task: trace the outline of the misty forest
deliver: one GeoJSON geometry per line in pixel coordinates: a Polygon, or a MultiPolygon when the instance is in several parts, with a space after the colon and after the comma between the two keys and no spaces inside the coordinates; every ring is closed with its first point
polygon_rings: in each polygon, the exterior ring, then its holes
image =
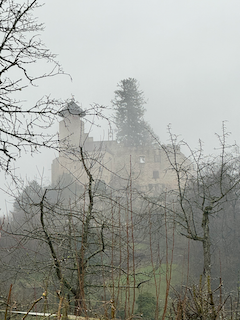
{"type": "Polygon", "coordinates": [[[164,144],[145,116],[148,105],[148,100],[140,82],[130,75],[118,80],[107,107],[97,102],[84,109],[74,96],[64,99],[43,95],[34,102],[28,103],[29,89],[52,78],[57,82],[63,77],[72,78],[63,69],[56,56],[42,43],[41,36],[44,26],[36,17],[41,4],[36,0],[1,0],[0,5],[0,166],[2,177],[8,184],[1,183],[2,197],[12,197],[12,207],[0,217],[0,319],[124,319],[176,319],[240,319],[240,159],[239,146],[231,141],[226,122],[222,121],[222,129],[215,137],[214,151],[210,154],[205,153],[202,141],[193,147],[184,139],[174,133],[170,125],[166,128],[169,139],[164,144]],[[25,181],[17,172],[18,161],[24,154],[30,162],[33,156],[54,150],[55,159],[49,158],[51,165],[51,182],[46,183],[43,176],[25,181]],[[103,122],[108,131],[107,138],[93,137],[95,128],[101,127],[103,122]],[[57,133],[53,133],[52,126],[58,125],[57,133]]]}

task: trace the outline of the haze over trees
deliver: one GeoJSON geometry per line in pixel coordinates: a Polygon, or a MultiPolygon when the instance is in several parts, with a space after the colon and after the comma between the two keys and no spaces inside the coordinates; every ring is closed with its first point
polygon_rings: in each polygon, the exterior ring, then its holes
{"type": "Polygon", "coordinates": [[[218,156],[207,158],[202,154],[202,149],[190,152],[192,161],[174,162],[178,158],[179,146],[173,134],[171,148],[167,145],[165,151],[169,159],[169,170],[176,174],[177,186],[170,190],[165,190],[153,197],[131,189],[131,177],[128,190],[119,190],[114,194],[108,186],[100,192],[93,187],[92,167],[84,160],[89,158],[87,152],[82,154],[82,160],[88,175],[89,180],[80,191],[68,190],[68,186],[61,188],[41,187],[32,182],[17,200],[14,209],[14,222],[2,227],[1,251],[6,253],[1,261],[2,274],[8,273],[9,278],[1,279],[2,283],[9,283],[14,277],[15,284],[19,284],[17,276],[31,284],[31,277],[39,276],[35,292],[39,292],[41,284],[49,292],[48,309],[54,308],[54,288],[61,288],[60,297],[70,313],[90,315],[104,313],[107,318],[115,316],[125,319],[143,314],[152,319],[158,319],[159,315],[165,319],[181,319],[185,313],[188,320],[198,316],[204,319],[217,319],[224,316],[222,309],[227,294],[224,289],[236,291],[239,258],[229,249],[233,246],[237,250],[239,246],[237,226],[239,218],[235,216],[239,209],[239,156],[235,147],[227,149],[226,134],[220,137],[221,149],[218,156]],[[175,297],[171,286],[181,287],[182,284],[187,286],[176,294],[177,299],[172,310],[169,301],[175,297]],[[224,286],[221,280],[219,287],[219,260],[221,260],[221,279],[229,280],[224,286]],[[154,297],[149,300],[149,304],[141,305],[141,298],[146,297],[154,297]],[[229,256],[230,265],[219,253],[229,256]],[[195,300],[191,300],[191,290],[195,290],[195,300]],[[199,242],[203,247],[192,246],[192,242],[199,242]],[[14,250],[10,255],[4,248],[14,250]],[[198,287],[191,288],[193,280],[198,287]],[[218,294],[222,296],[221,301],[216,300],[218,294]],[[107,304],[101,308],[100,300],[107,304]],[[227,230],[232,230],[230,239],[227,230]],[[199,283],[202,274],[205,280],[199,283]],[[187,250],[185,239],[189,240],[187,250]],[[8,266],[11,261],[11,274],[8,266]],[[28,276],[23,273],[27,270],[28,276]],[[34,260],[32,255],[35,251],[34,260]]]}
{"type": "MultiPolygon", "coordinates": [[[[142,200],[134,201],[132,191],[118,190],[115,195],[110,188],[100,191],[95,189],[93,183],[92,169],[83,157],[82,159],[89,178],[82,191],[74,193],[67,188],[41,187],[36,182],[32,182],[15,201],[13,216],[14,220],[4,228],[2,245],[3,257],[1,261],[1,269],[5,279],[0,280],[6,285],[15,278],[15,285],[19,286],[19,279],[31,282],[31,278],[39,277],[35,284],[35,292],[40,292],[41,285],[48,293],[49,297],[48,302],[50,310],[54,304],[54,289],[62,290],[60,296],[65,301],[70,313],[91,315],[95,313],[110,316],[110,310],[115,308],[114,314],[121,312],[121,317],[125,319],[135,312],[135,307],[137,291],[145,283],[152,283],[151,271],[146,270],[137,274],[137,267],[148,268],[149,261],[143,257],[143,251],[134,248],[135,243],[142,243],[141,239],[144,234],[144,246],[148,245],[148,236],[139,231],[145,227],[145,223],[141,223],[148,201],[142,200]],[[9,243],[14,249],[11,261],[11,274],[8,267],[8,254],[4,247],[9,248],[9,243]],[[106,301],[102,307],[100,301],[106,301]],[[140,225],[135,230],[135,223],[140,225]],[[27,275],[23,272],[27,270],[27,275]]],[[[158,250],[152,246],[152,253],[158,250]]],[[[158,267],[156,272],[161,273],[158,267]]]]}
{"type": "Polygon", "coordinates": [[[218,153],[213,156],[208,156],[204,155],[201,143],[198,150],[191,149],[185,141],[178,141],[176,136],[170,133],[172,148],[170,149],[166,146],[162,146],[165,151],[169,161],[169,168],[176,175],[177,186],[175,190],[171,190],[171,195],[175,204],[175,209],[172,215],[169,210],[169,214],[178,225],[178,229],[182,236],[202,244],[202,272],[207,290],[211,290],[212,269],[213,265],[212,258],[213,247],[215,246],[214,238],[216,234],[212,237],[212,233],[217,226],[216,217],[223,219],[224,215],[228,221],[227,215],[231,221],[232,212],[231,208],[237,200],[238,196],[240,182],[239,163],[240,165],[238,148],[227,144],[227,135],[225,126],[223,122],[222,135],[218,136],[219,149],[218,153]],[[177,156],[181,145],[188,148],[190,162],[183,161],[179,161],[177,156]],[[229,209],[226,211],[226,204],[229,209]]]}
{"type": "MultiPolygon", "coordinates": [[[[201,148],[195,151],[189,147],[189,157],[178,162],[179,147],[188,145],[181,140],[180,145],[174,135],[170,135],[171,145],[167,146],[155,143],[154,148],[164,149],[169,162],[169,169],[176,177],[176,188],[159,190],[157,195],[133,189],[131,167],[125,188],[115,190],[109,186],[99,187],[94,175],[101,179],[101,170],[94,170],[94,164],[100,164],[98,151],[92,153],[81,146],[74,148],[77,160],[87,177],[85,184],[78,178],[73,182],[68,180],[65,185],[43,186],[34,181],[25,186],[16,197],[11,219],[1,219],[0,258],[0,302],[7,318],[15,306],[22,311],[28,310],[37,302],[42,301],[38,311],[57,313],[58,320],[69,313],[108,319],[128,319],[139,318],[143,312],[143,319],[234,319],[238,319],[240,301],[238,277],[240,259],[237,253],[240,249],[239,236],[239,181],[239,153],[237,147],[228,148],[224,126],[223,135],[219,137],[220,149],[218,156],[205,157],[201,148]],[[228,295],[224,290],[222,282],[213,288],[219,276],[228,280],[226,288],[234,293],[236,303],[226,303],[228,295]],[[202,248],[192,251],[189,241],[186,248],[186,239],[200,244],[202,248]],[[76,186],[80,180],[82,188],[76,186]],[[202,275],[206,281],[201,282],[202,275]]],[[[42,44],[37,35],[42,29],[32,15],[38,4],[36,0],[22,2],[2,0],[0,4],[0,32],[1,36],[0,51],[0,169],[11,173],[12,163],[23,150],[34,152],[41,147],[56,147],[54,138],[45,134],[45,130],[53,123],[61,105],[56,101],[46,98],[29,107],[15,98],[14,94],[21,92],[36,81],[62,72],[54,57],[42,44]],[[28,67],[39,61],[54,63],[50,72],[33,75],[28,67]]],[[[128,147],[143,147],[153,141],[150,127],[144,119],[145,98],[135,78],[121,80],[112,102],[115,109],[115,121],[117,128],[117,139],[128,147]]],[[[64,155],[71,157],[72,149],[65,145],[64,155]]]]}

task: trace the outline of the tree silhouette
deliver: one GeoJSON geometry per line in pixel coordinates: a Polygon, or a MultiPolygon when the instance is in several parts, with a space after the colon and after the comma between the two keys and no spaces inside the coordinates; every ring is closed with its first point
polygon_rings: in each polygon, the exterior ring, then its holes
{"type": "Polygon", "coordinates": [[[137,80],[133,78],[129,78],[120,81],[118,85],[119,89],[115,91],[115,97],[112,101],[112,103],[115,108],[115,121],[117,128],[117,140],[124,143],[127,146],[134,146],[145,145],[151,141],[151,131],[150,127],[147,123],[143,118],[145,110],[144,106],[145,102],[146,104],[143,92],[139,89],[139,85],[137,80]]]}

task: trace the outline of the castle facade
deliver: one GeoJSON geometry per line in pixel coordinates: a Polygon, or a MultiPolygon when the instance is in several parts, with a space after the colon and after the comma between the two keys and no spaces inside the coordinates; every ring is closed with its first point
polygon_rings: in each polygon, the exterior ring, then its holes
{"type": "MultiPolygon", "coordinates": [[[[120,188],[126,188],[131,181],[132,188],[137,188],[139,191],[154,194],[158,193],[165,189],[174,188],[176,185],[176,178],[174,174],[170,169],[169,158],[170,152],[166,155],[166,148],[162,148],[160,144],[156,143],[143,146],[133,147],[128,147],[123,144],[116,141],[94,141],[84,129],[84,123],[83,118],[85,114],[83,110],[72,101],[58,114],[63,118],[59,124],[59,133],[60,147],[59,156],[52,162],[52,184],[57,185],[63,180],[74,181],[81,186],[87,185],[89,178],[86,168],[90,172],[95,182],[99,183],[100,187],[108,186],[116,190],[120,188]]],[[[180,162],[184,161],[185,157],[178,149],[178,158],[180,162]]],[[[168,146],[169,150],[173,147],[168,146]]]]}

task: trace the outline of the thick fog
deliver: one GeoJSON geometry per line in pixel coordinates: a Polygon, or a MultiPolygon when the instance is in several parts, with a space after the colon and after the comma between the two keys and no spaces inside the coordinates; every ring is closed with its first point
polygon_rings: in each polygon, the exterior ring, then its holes
{"type": "MultiPolygon", "coordinates": [[[[226,121],[227,130],[232,133],[229,141],[239,140],[240,134],[239,117],[240,89],[240,21],[239,17],[240,1],[206,0],[197,1],[119,0],[90,0],[86,1],[76,0],[65,1],[61,0],[52,0],[47,2],[34,13],[46,25],[42,37],[46,45],[52,52],[58,54],[57,58],[67,75],[39,81],[38,86],[23,92],[21,99],[28,101],[38,100],[42,95],[50,95],[55,98],[68,99],[72,97],[85,109],[94,103],[110,107],[118,81],[130,77],[138,80],[147,100],[145,118],[163,143],[168,142],[167,126],[171,123],[172,131],[186,140],[193,148],[197,147],[198,140],[202,139],[208,154],[217,146],[216,132],[221,133],[222,121],[226,121]]],[[[45,153],[33,157],[23,155],[16,165],[19,174],[26,180],[43,177],[46,181],[50,181],[50,166],[55,152],[45,153]]],[[[107,138],[107,126],[105,122],[103,129],[91,129],[95,139],[107,138]]],[[[6,211],[6,205],[2,204],[2,211],[6,211]]],[[[57,132],[57,123],[52,131],[57,132]]]]}

